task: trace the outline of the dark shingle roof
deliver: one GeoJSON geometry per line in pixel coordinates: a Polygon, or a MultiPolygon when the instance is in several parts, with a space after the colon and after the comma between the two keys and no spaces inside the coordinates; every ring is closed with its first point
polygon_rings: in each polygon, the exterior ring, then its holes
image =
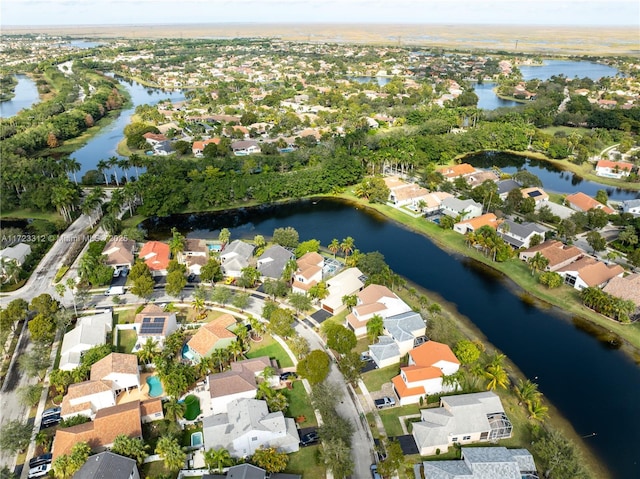
{"type": "Polygon", "coordinates": [[[72,479],[129,479],[133,470],[137,468],[135,460],[106,451],[89,457],[85,463],[75,474],[72,479]]]}

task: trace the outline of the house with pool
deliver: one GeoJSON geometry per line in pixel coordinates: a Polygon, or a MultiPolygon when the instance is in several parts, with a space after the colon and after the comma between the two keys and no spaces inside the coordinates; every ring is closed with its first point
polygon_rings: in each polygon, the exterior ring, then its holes
{"type": "Polygon", "coordinates": [[[222,270],[225,276],[236,278],[242,276],[242,269],[249,266],[249,261],[252,257],[254,249],[254,246],[241,240],[234,240],[223,248],[219,255],[222,270]]]}
{"type": "Polygon", "coordinates": [[[149,304],[139,313],[135,316],[133,329],[137,332],[137,339],[133,348],[133,352],[140,350],[148,339],[150,339],[157,343],[158,347],[162,348],[165,338],[178,329],[178,325],[175,313],[166,311],[154,304],[149,304]]]}
{"type": "Polygon", "coordinates": [[[187,343],[182,353],[184,358],[193,361],[198,362],[203,358],[208,356],[214,351],[218,349],[225,349],[236,339],[236,335],[231,330],[237,326],[236,319],[231,315],[226,313],[221,316],[201,326],[194,335],[187,343]]]}
{"type": "Polygon", "coordinates": [[[127,392],[135,388],[140,388],[140,375],[137,356],[132,354],[112,353],[97,362],[91,367],[90,380],[101,381],[111,381],[113,391],[117,395],[123,392],[127,392]]]}

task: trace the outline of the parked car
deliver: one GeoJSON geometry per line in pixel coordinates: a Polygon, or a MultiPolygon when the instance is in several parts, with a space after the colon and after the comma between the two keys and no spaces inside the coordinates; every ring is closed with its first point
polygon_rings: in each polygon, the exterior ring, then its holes
{"type": "Polygon", "coordinates": [[[125,291],[123,286],[111,286],[105,293],[106,296],[122,295],[125,291]]]}
{"type": "Polygon", "coordinates": [[[388,397],[384,397],[374,401],[375,404],[378,409],[383,409],[381,408],[395,406],[396,402],[394,398],[388,397]]]}
{"type": "Polygon", "coordinates": [[[419,336],[414,339],[414,347],[420,346],[420,345],[425,343],[425,342],[429,341],[429,339],[428,337],[423,335],[424,336],[419,336]]]}
{"type": "Polygon", "coordinates": [[[60,414],[56,414],[58,415],[52,415],[42,418],[40,426],[40,429],[42,429],[54,426],[59,424],[61,420],[61,418],[60,414]]]}
{"type": "Polygon", "coordinates": [[[61,409],[61,407],[53,407],[43,411],[42,415],[42,419],[43,418],[50,416],[60,415],[61,409]]]}
{"type": "Polygon", "coordinates": [[[42,465],[50,464],[52,461],[52,453],[48,453],[40,456],[34,457],[29,461],[29,467],[31,468],[35,468],[42,465]]]}
{"type": "Polygon", "coordinates": [[[366,351],[360,354],[360,360],[366,362],[373,361],[373,358],[371,358],[370,353],[367,351],[366,351]]]}
{"type": "Polygon", "coordinates": [[[312,431],[302,436],[300,441],[300,445],[305,446],[316,444],[319,440],[319,436],[317,432],[318,431],[312,431]]]}
{"type": "Polygon", "coordinates": [[[377,471],[377,466],[376,464],[372,464],[370,467],[371,474],[373,479],[382,479],[382,477],[377,471]]]}
{"type": "Polygon", "coordinates": [[[196,275],[192,273],[188,275],[187,280],[190,283],[194,282],[196,279],[196,275]]]}
{"type": "Polygon", "coordinates": [[[296,373],[291,371],[287,371],[289,372],[284,372],[281,374],[280,375],[280,380],[283,381],[291,380],[296,379],[298,377],[296,373]]]}
{"type": "Polygon", "coordinates": [[[29,479],[42,477],[46,476],[51,469],[51,463],[47,463],[49,464],[43,464],[39,466],[30,469],[28,475],[29,479]]]}

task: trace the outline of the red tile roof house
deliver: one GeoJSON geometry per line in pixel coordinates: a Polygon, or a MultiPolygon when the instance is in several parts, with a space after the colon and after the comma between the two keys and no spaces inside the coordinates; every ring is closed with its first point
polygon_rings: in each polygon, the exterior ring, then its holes
{"type": "Polygon", "coordinates": [[[346,326],[353,330],[357,337],[361,337],[367,335],[367,324],[374,315],[378,315],[385,318],[406,312],[412,309],[394,293],[385,286],[375,284],[371,284],[356,294],[357,300],[357,304],[346,318],[346,326]]]}
{"type": "Polygon", "coordinates": [[[86,441],[94,452],[98,452],[112,445],[117,436],[123,434],[132,438],[142,438],[141,417],[141,407],[138,400],[102,409],[97,413],[93,421],[67,428],[57,429],[52,449],[53,460],[62,455],[69,454],[74,444],[86,441]]]}
{"type": "Polygon", "coordinates": [[[82,415],[92,419],[101,410],[116,405],[114,388],[111,380],[90,380],[70,385],[66,394],[61,404],[61,418],[66,419],[78,415],[82,415]]]}
{"type": "Polygon", "coordinates": [[[585,255],[584,251],[574,246],[564,245],[562,242],[554,240],[548,240],[544,242],[520,252],[519,257],[522,261],[527,261],[538,253],[538,252],[550,262],[544,271],[555,271],[579,259],[585,255]]]}
{"type": "Polygon", "coordinates": [[[465,234],[471,232],[476,231],[484,226],[489,226],[496,230],[499,225],[499,222],[495,214],[491,213],[487,213],[478,217],[465,220],[461,221],[453,225],[453,230],[461,234],[465,234]]]}
{"type": "Polygon", "coordinates": [[[624,270],[620,265],[608,265],[589,256],[586,256],[556,271],[564,278],[564,282],[578,290],[581,290],[587,287],[602,287],[610,280],[616,277],[622,277],[624,270]]]}
{"type": "Polygon", "coordinates": [[[218,145],[220,142],[220,138],[212,138],[207,140],[199,141],[194,141],[192,145],[192,153],[196,156],[202,156],[203,152],[207,145],[212,144],[218,145]]]}
{"type": "Polygon", "coordinates": [[[566,203],[573,209],[579,211],[586,212],[591,209],[595,208],[597,209],[601,209],[608,214],[613,214],[615,210],[599,202],[585,194],[581,192],[576,193],[571,195],[566,196],[566,203]]]}
{"type": "Polygon", "coordinates": [[[137,332],[137,339],[133,349],[134,352],[142,348],[142,347],[149,338],[157,343],[159,348],[162,348],[165,338],[178,329],[178,324],[176,318],[176,314],[172,312],[166,312],[162,309],[154,304],[150,304],[143,309],[140,313],[135,316],[133,329],[137,332]]]}
{"type": "Polygon", "coordinates": [[[194,360],[199,361],[203,358],[209,356],[215,349],[226,349],[237,337],[230,329],[236,326],[236,320],[231,314],[223,314],[223,315],[200,327],[195,334],[187,343],[188,351],[185,355],[187,358],[191,354],[194,360]]]}
{"type": "Polygon", "coordinates": [[[615,297],[625,300],[633,301],[636,306],[636,309],[640,309],[640,274],[633,274],[623,277],[615,277],[611,279],[603,289],[603,291],[615,297]]]}
{"type": "Polygon", "coordinates": [[[595,168],[595,172],[597,176],[619,179],[623,177],[628,177],[631,173],[633,166],[633,164],[626,162],[616,162],[608,160],[599,160],[595,168]]]}
{"type": "Polygon", "coordinates": [[[443,386],[442,376],[454,374],[458,371],[460,363],[448,345],[432,341],[428,341],[408,352],[408,366],[401,368],[400,374],[392,379],[393,386],[400,400],[400,405],[417,404],[421,397],[446,391],[451,391],[455,388],[443,386]]]}
{"type": "MultiPolygon", "coordinates": [[[[258,377],[261,375],[265,368],[270,367],[277,371],[278,369],[277,361],[273,360],[266,356],[260,357],[230,363],[230,369],[221,373],[211,374],[208,377],[208,390],[210,394],[210,410],[212,414],[219,414],[227,412],[227,406],[232,400],[243,398],[251,399],[255,398],[258,384],[258,377]]],[[[271,385],[275,385],[279,384],[279,376],[274,376],[269,380],[271,385]]]]}
{"type": "Polygon", "coordinates": [[[119,353],[114,352],[108,355],[91,366],[90,380],[106,380],[111,381],[113,389],[116,395],[121,392],[140,387],[140,377],[138,365],[138,359],[136,355],[119,353]]]}
{"type": "Polygon", "coordinates": [[[168,139],[165,135],[148,132],[143,135],[143,136],[147,142],[148,143],[152,146],[153,146],[164,141],[167,141],[168,139]]]}
{"type": "Polygon", "coordinates": [[[170,249],[168,244],[156,241],[149,241],[143,245],[139,253],[139,258],[143,259],[149,268],[150,271],[153,276],[164,276],[167,274],[167,270],[170,259],[170,249]]]}
{"type": "Polygon", "coordinates": [[[311,287],[322,281],[322,274],[324,263],[324,257],[316,252],[308,252],[298,259],[297,260],[298,268],[294,274],[292,286],[292,292],[301,293],[306,294],[311,287]]]}
{"type": "Polygon", "coordinates": [[[469,164],[463,163],[463,164],[448,166],[441,168],[437,170],[447,179],[451,181],[458,177],[467,175],[475,173],[477,171],[474,167],[469,164]]]}

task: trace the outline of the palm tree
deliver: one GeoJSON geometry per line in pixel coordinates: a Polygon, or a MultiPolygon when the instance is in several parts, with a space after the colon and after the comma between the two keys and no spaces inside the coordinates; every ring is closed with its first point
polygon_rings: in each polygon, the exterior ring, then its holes
{"type": "Polygon", "coordinates": [[[549,264],[549,260],[545,257],[538,251],[534,256],[529,258],[527,261],[530,267],[532,272],[532,276],[537,272],[544,270],[549,264]]]}
{"type": "Polygon", "coordinates": [[[261,340],[263,335],[265,331],[265,325],[258,319],[252,316],[249,316],[249,323],[251,326],[251,337],[255,340],[261,340]]]}
{"type": "Polygon", "coordinates": [[[263,235],[255,235],[254,240],[254,244],[256,248],[261,248],[265,246],[267,244],[263,235]]]}
{"type": "Polygon", "coordinates": [[[197,365],[200,376],[204,376],[212,373],[215,368],[214,358],[210,355],[211,356],[202,357],[197,365]]]}
{"type": "Polygon", "coordinates": [[[334,254],[334,258],[335,258],[337,253],[340,249],[340,244],[338,240],[339,239],[334,238],[328,246],[329,251],[334,254]]]}
{"type": "Polygon", "coordinates": [[[539,396],[538,385],[534,383],[528,379],[525,381],[520,380],[516,388],[516,394],[520,400],[526,404],[528,404],[539,396]]]}
{"type": "Polygon", "coordinates": [[[376,314],[366,323],[367,335],[370,343],[374,343],[379,336],[383,335],[384,331],[384,322],[383,318],[379,315],[376,314]]]}
{"type": "Polygon", "coordinates": [[[118,187],[120,186],[117,172],[116,167],[119,163],[119,159],[115,156],[113,156],[109,158],[107,162],[108,166],[113,168],[114,176],[116,183],[118,187]]]}
{"type": "Polygon", "coordinates": [[[529,418],[534,420],[543,421],[548,415],[548,407],[544,406],[540,397],[537,397],[528,404],[529,418]]]}
{"type": "Polygon", "coordinates": [[[103,160],[99,160],[97,164],[97,168],[99,172],[103,174],[105,183],[105,185],[109,185],[110,184],[106,171],[107,171],[109,167],[109,163],[107,161],[103,160]]]}
{"type": "Polygon", "coordinates": [[[221,373],[223,371],[225,366],[228,359],[228,352],[224,349],[216,349],[212,354],[215,363],[218,367],[221,373]]]}
{"type": "Polygon", "coordinates": [[[238,356],[242,354],[243,354],[244,351],[242,345],[240,341],[236,339],[231,342],[227,348],[228,353],[232,356],[233,356],[233,360],[236,361],[238,356]]]}
{"type": "Polygon", "coordinates": [[[343,239],[342,243],[340,245],[340,249],[343,251],[345,258],[352,252],[353,252],[355,244],[355,240],[352,237],[348,236],[347,238],[343,239]]]}
{"type": "Polygon", "coordinates": [[[139,179],[139,169],[137,168],[144,166],[144,160],[140,155],[133,153],[129,158],[129,164],[135,168],[136,174],[136,179],[140,180],[139,179]]]}
{"type": "Polygon", "coordinates": [[[232,458],[228,450],[223,448],[218,449],[211,449],[207,450],[204,454],[204,458],[205,464],[210,471],[216,469],[217,472],[221,474],[225,466],[230,466],[233,462],[232,458]]]}
{"type": "Polygon", "coordinates": [[[222,228],[219,234],[219,238],[218,238],[221,243],[223,248],[229,242],[231,235],[230,231],[226,228],[222,228]]]}
{"type": "Polygon", "coordinates": [[[202,317],[202,312],[205,306],[205,302],[204,298],[199,297],[195,297],[193,303],[192,302],[192,307],[196,313],[197,317],[200,318],[202,317]]]}
{"type": "Polygon", "coordinates": [[[185,245],[185,238],[178,230],[174,227],[171,229],[172,237],[169,241],[169,246],[172,258],[176,258],[176,255],[180,252],[184,251],[185,245]]]}
{"type": "Polygon", "coordinates": [[[177,398],[171,397],[165,404],[165,418],[173,422],[176,422],[183,418],[186,410],[186,406],[184,402],[179,402],[177,398]]]}
{"type": "Polygon", "coordinates": [[[505,358],[504,354],[496,353],[490,362],[484,367],[484,375],[487,380],[488,378],[487,390],[494,390],[498,388],[506,388],[509,381],[507,373],[503,366],[503,362],[505,358]]]}
{"type": "Polygon", "coordinates": [[[126,158],[123,158],[118,161],[118,165],[123,171],[125,175],[126,181],[128,183],[129,183],[128,170],[131,166],[131,164],[129,158],[124,157],[126,158]]]}
{"type": "Polygon", "coordinates": [[[342,303],[347,307],[349,311],[352,311],[355,306],[356,306],[358,302],[358,298],[357,295],[353,294],[354,295],[346,295],[341,298],[342,303]]]}
{"type": "Polygon", "coordinates": [[[287,261],[283,270],[281,278],[288,283],[290,283],[294,274],[298,268],[298,265],[295,259],[291,259],[287,261]]]}
{"type": "Polygon", "coordinates": [[[186,459],[186,455],[180,446],[177,440],[172,438],[171,436],[162,436],[158,441],[155,451],[158,454],[162,457],[166,468],[172,471],[176,471],[182,467],[183,467],[186,459]]]}
{"type": "Polygon", "coordinates": [[[138,353],[139,360],[149,365],[153,361],[159,352],[158,343],[151,338],[148,338],[142,346],[142,347],[138,353]]]}

